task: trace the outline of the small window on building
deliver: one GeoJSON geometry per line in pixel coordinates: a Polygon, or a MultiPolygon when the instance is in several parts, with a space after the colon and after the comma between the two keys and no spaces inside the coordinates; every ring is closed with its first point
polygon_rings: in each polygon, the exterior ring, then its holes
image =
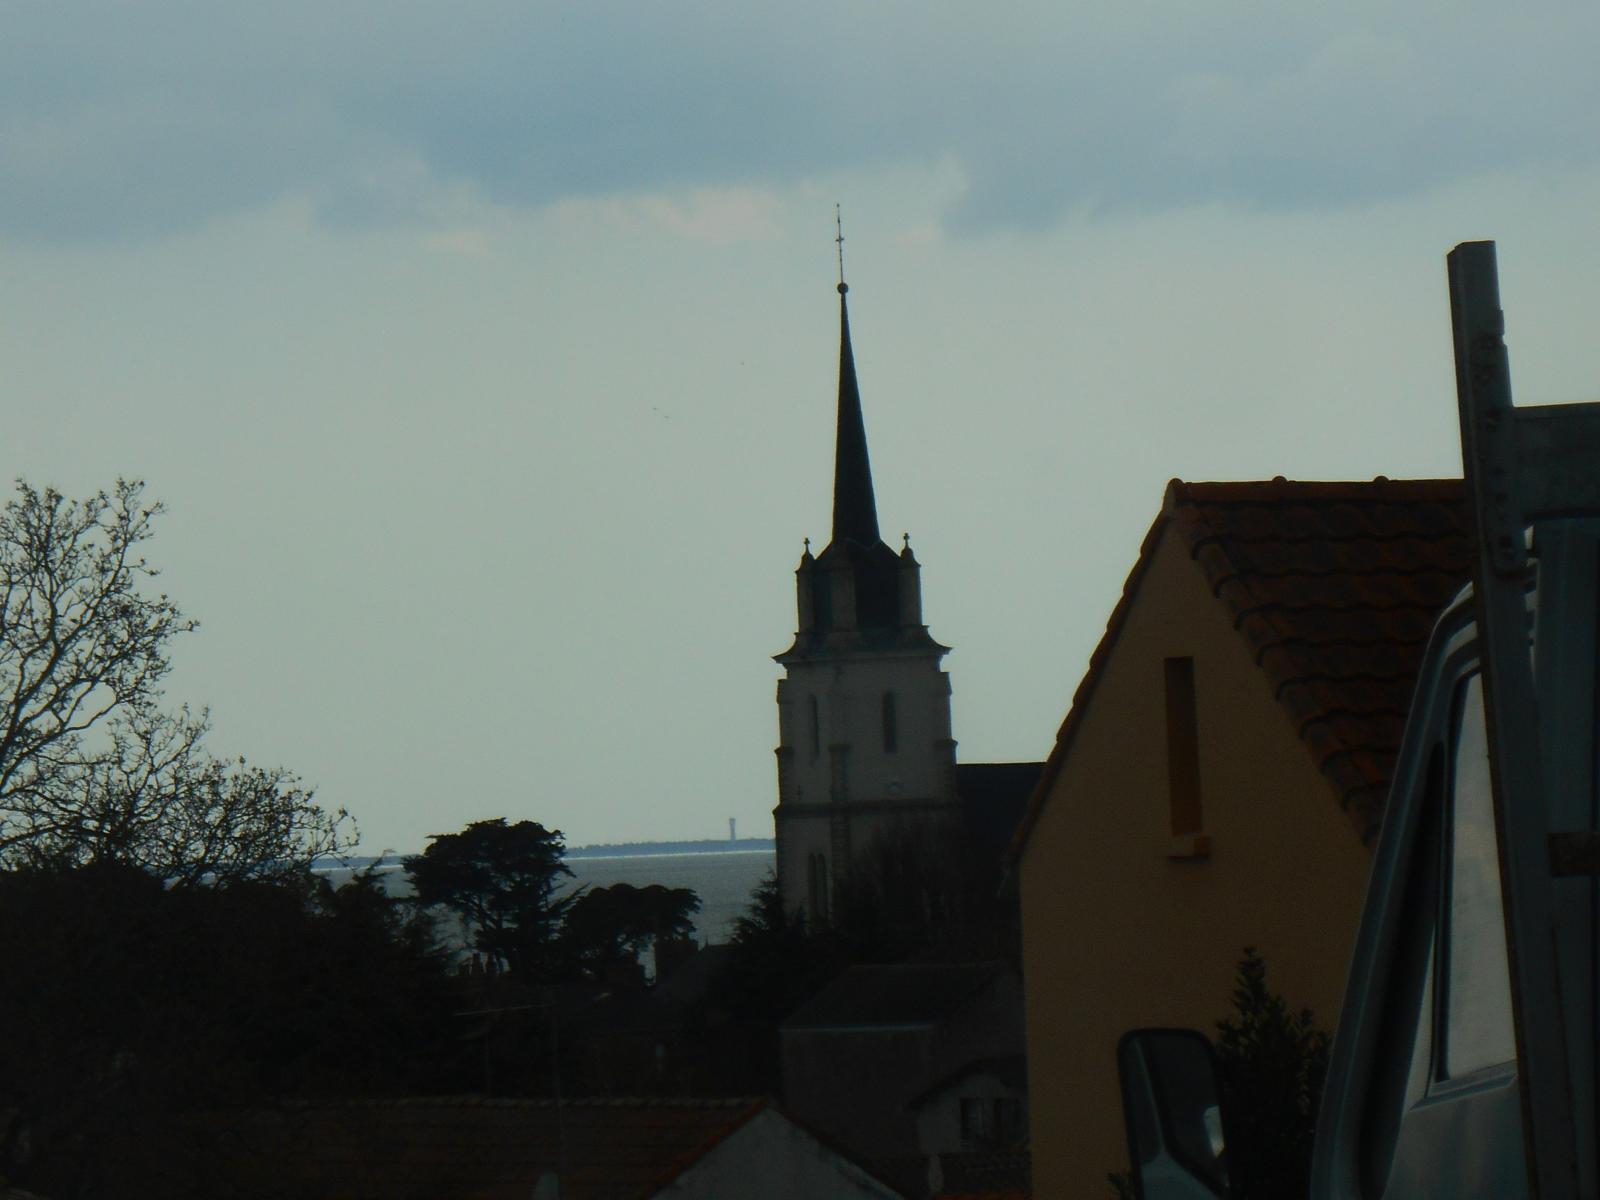
{"type": "Polygon", "coordinates": [[[882,724],[883,746],[886,753],[895,753],[897,749],[897,729],[895,695],[891,690],[883,694],[882,701],[882,724]]]}
{"type": "Polygon", "coordinates": [[[1023,1139],[1020,1102],[1014,1098],[996,1098],[993,1102],[993,1113],[992,1136],[997,1146],[1004,1147],[1015,1145],[1023,1139]]]}
{"type": "Polygon", "coordinates": [[[829,894],[827,865],[825,856],[820,853],[813,853],[807,859],[807,875],[808,915],[813,922],[820,923],[827,920],[829,894]]]}
{"type": "Polygon", "coordinates": [[[818,699],[814,694],[808,697],[809,703],[809,729],[810,751],[813,760],[817,759],[820,755],[821,736],[820,723],[820,711],[818,699]]]}
{"type": "Polygon", "coordinates": [[[1204,828],[1201,802],[1196,694],[1194,676],[1194,661],[1192,657],[1174,657],[1164,661],[1168,773],[1171,833],[1176,836],[1201,832],[1204,828]]]}

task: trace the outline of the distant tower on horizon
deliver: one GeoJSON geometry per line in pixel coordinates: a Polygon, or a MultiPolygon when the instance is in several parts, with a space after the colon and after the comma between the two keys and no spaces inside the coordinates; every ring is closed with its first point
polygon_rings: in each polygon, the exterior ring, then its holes
{"type": "Polygon", "coordinates": [[[736,832],[736,818],[729,817],[729,841],[732,843],[737,841],[736,832]]]}
{"type": "Polygon", "coordinates": [[[774,810],[778,882],[785,906],[827,920],[853,859],[878,833],[906,820],[959,816],[949,678],[940,665],[949,648],[933,640],[922,620],[920,568],[906,537],[898,553],[881,540],[850,333],[841,252],[839,375],[831,541],[814,557],[808,539],[796,573],[798,629],[792,646],[774,658],[786,671],[776,688],[779,712],[778,803],[774,810]]]}

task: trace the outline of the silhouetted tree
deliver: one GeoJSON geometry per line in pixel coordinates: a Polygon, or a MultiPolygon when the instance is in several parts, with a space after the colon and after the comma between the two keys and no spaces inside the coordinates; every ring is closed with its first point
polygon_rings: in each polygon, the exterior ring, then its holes
{"type": "Polygon", "coordinates": [[[631,962],[658,940],[687,937],[694,929],[693,914],[701,909],[701,900],[691,888],[668,888],[657,883],[638,888],[625,883],[589,889],[576,899],[565,914],[561,935],[574,960],[593,976],[600,977],[615,964],[631,962]]]}
{"type": "Polygon", "coordinates": [[[214,759],[199,746],[208,726],[205,713],[164,715],[159,704],[171,638],[196,627],[165,594],[151,592],[158,573],[141,554],[162,506],[143,502],[141,483],[119,480],[113,489],[77,502],[19,481],[15,494],[0,510],[0,866],[68,866],[94,862],[145,866],[168,879],[301,870],[317,855],[343,848],[353,836],[344,813],[323,812],[298,780],[285,771],[214,759]]]}
{"type": "Polygon", "coordinates": [[[710,1007],[725,1015],[729,1027],[702,1031],[729,1061],[732,1079],[745,1089],[776,1092],[780,1084],[780,1053],[778,1027],[784,1019],[850,962],[837,939],[826,929],[810,930],[803,914],[786,910],[776,877],[770,873],[754,890],[745,912],[735,920],[727,961],[713,980],[709,995],[710,1007]]]}
{"type": "Polygon", "coordinates": [[[403,860],[420,904],[438,905],[458,916],[472,933],[474,947],[511,970],[543,982],[560,973],[558,935],[562,919],[580,893],[557,897],[559,881],[572,873],[564,863],[562,833],[526,819],[509,825],[503,817],[469,823],[460,833],[431,835],[425,852],[403,860]]]}
{"type": "Polygon", "coordinates": [[[150,874],[112,863],[72,871],[0,871],[0,964],[0,1112],[12,1111],[28,1132],[29,1162],[18,1164],[12,1181],[50,1196],[215,1194],[205,1181],[176,1178],[192,1154],[190,1113],[224,1114],[287,1096],[461,1091],[473,1064],[461,1062],[450,975],[425,926],[393,904],[372,879],[336,891],[308,875],[292,882],[237,881],[220,886],[172,889],[150,874]]]}
{"type": "Polygon", "coordinates": [[[845,953],[856,962],[950,961],[1017,958],[1017,907],[1014,892],[1002,888],[998,856],[982,847],[953,823],[906,822],[883,831],[852,861],[839,886],[831,926],[833,934],[846,943],[845,953]]]}
{"type": "Polygon", "coordinates": [[[200,743],[210,726],[207,713],[169,715],[151,709],[135,709],[110,719],[107,746],[33,802],[37,821],[31,838],[14,846],[13,858],[37,867],[64,868],[95,863],[118,863],[146,870],[175,887],[231,879],[295,878],[316,858],[347,849],[353,832],[343,811],[329,813],[315,804],[312,791],[287,769],[251,766],[243,757],[228,762],[211,756],[200,743]]]}
{"type": "Polygon", "coordinates": [[[1218,1022],[1216,1043],[1224,1105],[1230,1117],[1229,1167],[1235,1200],[1294,1200],[1307,1195],[1317,1112],[1327,1068],[1330,1039],[1328,1033],[1317,1027],[1310,1009],[1291,1010],[1282,996],[1267,989],[1265,965],[1255,948],[1246,948],[1238,965],[1232,1001],[1235,1014],[1218,1022]]]}

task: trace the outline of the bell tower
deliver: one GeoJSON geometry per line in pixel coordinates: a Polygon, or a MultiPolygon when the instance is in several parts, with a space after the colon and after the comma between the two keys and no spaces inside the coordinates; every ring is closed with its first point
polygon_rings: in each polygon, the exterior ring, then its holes
{"type": "Polygon", "coordinates": [[[785,670],[779,684],[778,804],[774,810],[779,884],[786,908],[826,922],[854,859],[876,835],[901,822],[959,816],[948,680],[940,662],[949,649],[933,640],[923,622],[919,566],[906,535],[898,552],[881,540],[850,332],[841,252],[839,373],[831,540],[814,557],[808,539],[796,573],[798,627],[792,646],[774,658],[785,670]]]}

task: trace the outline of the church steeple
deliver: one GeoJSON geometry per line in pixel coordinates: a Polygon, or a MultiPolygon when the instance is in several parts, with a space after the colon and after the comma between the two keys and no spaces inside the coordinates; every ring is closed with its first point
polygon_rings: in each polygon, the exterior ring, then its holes
{"type": "Polygon", "coordinates": [[[826,547],[813,557],[809,541],[796,572],[798,629],[795,643],[776,659],[786,664],[817,656],[850,655],[866,652],[929,652],[940,656],[948,649],[933,641],[922,621],[919,566],[908,545],[898,554],[881,539],[849,324],[840,232],[836,238],[839,245],[840,340],[832,536],[826,547]]]}
{"type": "Polygon", "coordinates": [[[850,336],[846,294],[849,286],[841,280],[839,284],[841,329],[832,536],[834,542],[848,540],[864,546],[876,545],[880,539],[863,416],[850,336]]]}
{"type": "Polygon", "coordinates": [[[832,538],[815,556],[808,538],[795,573],[798,627],[793,644],[775,658],[785,669],[777,689],[779,802],[775,812],[779,890],[785,909],[826,925],[859,854],[900,821],[959,821],[961,809],[956,790],[955,744],[950,731],[949,680],[939,664],[949,649],[933,640],[922,620],[920,569],[907,534],[898,553],[881,539],[849,324],[840,230],[836,239],[839,249],[840,338],[832,538]]]}

